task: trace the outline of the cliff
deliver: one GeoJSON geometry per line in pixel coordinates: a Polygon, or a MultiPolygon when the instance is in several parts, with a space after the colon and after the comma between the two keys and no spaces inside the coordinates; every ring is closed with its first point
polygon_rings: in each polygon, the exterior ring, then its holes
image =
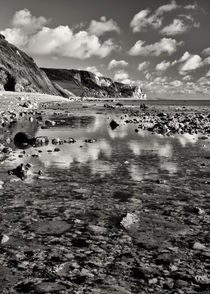
{"type": "Polygon", "coordinates": [[[137,86],[133,86],[117,82],[112,81],[112,79],[104,77],[100,77],[90,72],[82,70],[68,69],[43,68],[42,70],[45,72],[50,80],[55,82],[63,88],[69,91],[75,95],[79,97],[94,97],[98,98],[109,97],[119,97],[117,98],[123,97],[127,98],[132,97],[142,99],[146,99],[146,95],[142,92],[141,88],[137,86]]]}
{"type": "Polygon", "coordinates": [[[64,90],[58,85],[50,81],[45,72],[40,69],[36,64],[32,58],[22,51],[15,46],[6,41],[3,35],[0,34],[0,91],[30,92],[36,92],[49,94],[56,95],[60,95],[66,97],[71,96],[66,90],[64,90]]]}

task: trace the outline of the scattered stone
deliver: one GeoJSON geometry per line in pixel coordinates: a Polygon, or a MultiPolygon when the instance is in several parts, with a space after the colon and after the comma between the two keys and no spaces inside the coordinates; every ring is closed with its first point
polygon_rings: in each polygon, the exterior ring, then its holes
{"type": "Polygon", "coordinates": [[[10,239],[7,235],[3,234],[1,240],[1,244],[7,243],[9,240],[10,239]]]}
{"type": "Polygon", "coordinates": [[[56,124],[56,122],[51,120],[46,120],[45,123],[46,126],[55,126],[56,124]]]}
{"type": "Polygon", "coordinates": [[[89,139],[86,139],[85,142],[88,143],[95,143],[97,140],[93,138],[89,139]]]}
{"type": "Polygon", "coordinates": [[[8,171],[9,176],[10,175],[14,175],[21,179],[21,180],[25,180],[28,176],[28,173],[29,167],[25,166],[22,164],[21,164],[14,169],[8,171]]]}
{"type": "Polygon", "coordinates": [[[127,213],[126,217],[124,217],[120,223],[125,229],[128,229],[133,225],[139,222],[139,218],[133,213],[127,213]]]}
{"type": "Polygon", "coordinates": [[[119,125],[116,121],[113,120],[110,122],[110,126],[112,130],[116,129],[119,125]]]}
{"type": "Polygon", "coordinates": [[[77,141],[73,138],[67,138],[69,139],[65,139],[64,142],[64,143],[68,143],[71,144],[76,142],[77,141]]]}
{"type": "Polygon", "coordinates": [[[61,235],[70,229],[71,227],[67,222],[63,221],[53,221],[47,220],[43,222],[34,223],[34,225],[32,225],[32,230],[33,230],[37,233],[35,234],[46,235],[61,235]]]}
{"type": "Polygon", "coordinates": [[[198,250],[206,250],[206,246],[202,244],[199,242],[195,242],[193,246],[193,249],[198,250]]]}
{"type": "Polygon", "coordinates": [[[35,291],[36,289],[37,293],[47,293],[45,294],[52,293],[60,293],[60,291],[67,290],[65,289],[67,288],[62,285],[58,283],[48,282],[43,282],[35,286],[35,291]]]}

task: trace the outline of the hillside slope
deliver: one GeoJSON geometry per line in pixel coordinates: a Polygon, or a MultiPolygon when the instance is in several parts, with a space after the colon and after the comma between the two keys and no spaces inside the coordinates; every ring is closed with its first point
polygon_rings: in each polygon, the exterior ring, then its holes
{"type": "Polygon", "coordinates": [[[65,90],[64,90],[59,86],[50,81],[46,74],[37,66],[32,58],[22,51],[15,46],[6,41],[3,35],[0,34],[0,91],[30,92],[36,92],[49,94],[56,95],[61,95],[65,97],[69,97],[69,93],[65,90]]]}
{"type": "Polygon", "coordinates": [[[96,97],[100,98],[107,97],[133,97],[141,99],[146,99],[146,95],[142,91],[140,87],[136,86],[132,86],[112,81],[112,79],[104,77],[99,77],[91,72],[80,70],[68,69],[41,68],[46,73],[50,80],[55,82],[65,89],[72,93],[76,96],[83,97],[96,97]]]}

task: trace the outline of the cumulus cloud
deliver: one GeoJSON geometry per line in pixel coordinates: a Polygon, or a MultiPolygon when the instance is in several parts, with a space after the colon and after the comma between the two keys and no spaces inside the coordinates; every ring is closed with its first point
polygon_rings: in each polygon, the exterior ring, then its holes
{"type": "Polygon", "coordinates": [[[169,35],[168,36],[180,34],[186,32],[188,30],[188,26],[183,22],[183,20],[178,19],[174,19],[172,23],[162,29],[160,33],[165,35],[169,35]]]}
{"type": "Polygon", "coordinates": [[[129,78],[129,77],[128,73],[122,70],[120,70],[116,72],[114,76],[114,80],[117,81],[121,81],[129,78]]]}
{"type": "Polygon", "coordinates": [[[181,73],[183,73],[195,70],[200,67],[201,67],[203,63],[202,62],[202,58],[198,55],[191,55],[185,62],[181,67],[180,70],[181,73]]]}
{"type": "Polygon", "coordinates": [[[150,63],[151,62],[144,61],[146,62],[143,62],[138,65],[138,69],[139,71],[143,71],[143,70],[147,69],[150,63]]]}
{"type": "Polygon", "coordinates": [[[104,16],[100,18],[100,21],[92,20],[91,22],[88,30],[90,34],[93,34],[97,36],[101,36],[105,34],[104,33],[115,31],[115,32],[120,33],[120,29],[117,23],[113,20],[112,19],[108,20],[104,16]]]}
{"type": "Polygon", "coordinates": [[[195,4],[190,4],[183,7],[188,10],[192,10],[196,9],[198,5],[197,6],[197,2],[193,3],[195,4]]]}
{"type": "Polygon", "coordinates": [[[23,47],[27,44],[28,40],[28,36],[19,28],[8,28],[6,29],[0,32],[0,33],[4,35],[7,41],[19,47],[23,47]]]}
{"type": "Polygon", "coordinates": [[[114,81],[126,84],[134,84],[134,80],[133,82],[129,77],[129,75],[126,71],[122,70],[118,70],[117,72],[116,70],[114,77],[114,81]]]}
{"type": "MultiPolygon", "coordinates": [[[[5,36],[8,41],[22,48],[31,54],[38,55],[45,55],[69,57],[84,59],[88,58],[92,56],[96,56],[103,58],[109,55],[114,50],[118,48],[114,43],[112,39],[108,39],[103,42],[99,39],[99,35],[106,31],[104,27],[100,29],[100,33],[94,34],[84,30],[76,32],[68,26],[59,26],[55,28],[46,27],[47,20],[43,17],[36,17],[32,16],[30,10],[24,9],[15,13],[12,23],[13,27],[0,32],[5,35],[5,36]]],[[[101,18],[101,22],[106,23],[105,18],[101,18]]]]}
{"type": "Polygon", "coordinates": [[[210,70],[206,73],[206,77],[210,77],[210,70]]]}
{"type": "Polygon", "coordinates": [[[164,13],[169,12],[178,8],[179,7],[174,0],[172,0],[170,4],[168,4],[161,6],[152,14],[150,10],[148,9],[141,10],[140,12],[135,15],[134,16],[130,23],[130,27],[132,28],[133,32],[139,32],[144,31],[149,28],[158,29],[162,26],[163,17],[162,16],[164,13]]]}
{"type": "Polygon", "coordinates": [[[156,65],[156,70],[159,71],[164,71],[170,67],[171,65],[171,63],[164,60],[165,61],[163,61],[160,63],[156,65]]]}
{"type": "MultiPolygon", "coordinates": [[[[167,13],[179,8],[184,8],[188,10],[195,9],[197,4],[189,5],[185,6],[179,5],[178,6],[175,0],[172,0],[171,3],[161,6],[152,14],[149,8],[142,10],[136,14],[134,16],[130,23],[130,27],[131,27],[134,33],[139,32],[145,31],[149,29],[153,29],[157,30],[161,28],[163,24],[164,16],[167,13]]],[[[195,22],[194,18],[190,15],[183,14],[178,16],[178,18],[174,19],[172,23],[164,27],[159,33],[170,36],[183,33],[193,27],[198,27],[201,25],[195,22]]]]}
{"type": "Polygon", "coordinates": [[[102,75],[99,71],[96,66],[89,66],[84,69],[95,74],[96,76],[101,77],[102,77],[102,75]]]}
{"type": "Polygon", "coordinates": [[[110,70],[114,68],[125,67],[129,66],[128,65],[128,62],[124,61],[126,60],[120,60],[118,61],[114,59],[112,60],[111,60],[108,66],[109,71],[110,70]]]}
{"type": "Polygon", "coordinates": [[[210,55],[210,47],[207,48],[202,51],[202,53],[205,55],[210,55]]]}
{"type": "Polygon", "coordinates": [[[23,30],[25,32],[29,34],[34,33],[38,31],[49,22],[44,16],[38,17],[32,16],[31,12],[27,9],[26,8],[22,10],[16,12],[13,18],[12,23],[14,28],[19,28],[23,30]]]}
{"type": "Polygon", "coordinates": [[[28,48],[31,53],[35,55],[53,55],[67,57],[73,57],[77,58],[84,59],[88,58],[92,56],[98,56],[102,58],[108,56],[115,47],[114,43],[111,39],[101,43],[98,37],[94,35],[90,35],[85,31],[81,31],[74,34],[72,30],[67,26],[60,26],[54,29],[45,27],[40,31],[36,34],[31,37],[28,43],[28,48]]]}
{"type": "Polygon", "coordinates": [[[194,27],[197,28],[200,26],[200,23],[196,23],[193,17],[189,15],[179,15],[179,18],[174,19],[172,23],[164,27],[160,32],[160,33],[164,35],[171,36],[181,34],[188,31],[192,28],[194,27]]]}
{"type": "Polygon", "coordinates": [[[190,52],[185,52],[178,62],[183,63],[180,67],[179,72],[183,75],[187,74],[189,72],[194,71],[199,68],[204,66],[210,64],[210,57],[208,57],[204,59],[202,59],[199,55],[195,54],[195,55],[188,53],[190,52]]]}
{"type": "Polygon", "coordinates": [[[144,56],[159,56],[163,53],[167,53],[168,55],[172,55],[182,43],[183,42],[178,42],[174,39],[168,38],[162,38],[160,41],[153,44],[145,45],[145,41],[140,40],[136,42],[136,44],[129,50],[129,54],[135,56],[141,55],[144,56]]]}
{"type": "Polygon", "coordinates": [[[162,24],[162,20],[159,18],[154,14],[151,15],[149,9],[145,9],[136,14],[133,18],[130,24],[131,28],[132,28],[133,32],[139,32],[143,31],[149,27],[156,29],[160,28],[162,24]]]}
{"type": "Polygon", "coordinates": [[[192,77],[191,75],[187,75],[182,78],[184,81],[189,81],[193,78],[192,77]]]}
{"type": "Polygon", "coordinates": [[[164,5],[160,6],[156,11],[156,15],[161,15],[167,12],[169,12],[176,9],[180,7],[181,6],[178,6],[175,0],[172,0],[171,3],[164,5]]]}

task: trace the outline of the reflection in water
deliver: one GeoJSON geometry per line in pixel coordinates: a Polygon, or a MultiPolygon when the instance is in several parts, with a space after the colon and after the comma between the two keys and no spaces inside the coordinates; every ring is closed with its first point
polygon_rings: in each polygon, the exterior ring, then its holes
{"type": "MultiPolygon", "coordinates": [[[[185,134],[175,136],[171,138],[159,135],[155,135],[145,131],[135,132],[136,124],[126,124],[121,121],[119,117],[112,117],[120,124],[116,129],[112,130],[109,125],[112,118],[108,118],[104,115],[97,114],[93,116],[75,116],[67,117],[67,122],[62,122],[62,127],[60,126],[48,129],[38,129],[36,133],[33,126],[31,135],[30,132],[30,122],[24,126],[24,129],[28,130],[27,134],[33,138],[46,136],[49,140],[49,146],[39,146],[35,148],[28,148],[25,155],[21,149],[12,154],[4,164],[9,166],[14,167],[22,163],[32,163],[36,170],[45,168],[48,169],[52,167],[59,169],[70,169],[74,168],[73,163],[78,163],[76,168],[81,167],[81,173],[83,166],[89,168],[92,174],[112,175],[113,179],[124,181],[130,178],[136,182],[154,179],[167,173],[173,175],[178,172],[181,164],[180,153],[190,144],[195,144],[199,136],[185,134]],[[54,138],[60,138],[62,141],[71,137],[75,139],[76,143],[72,144],[54,145],[51,143],[54,138]],[[90,144],[84,142],[90,138],[95,138],[97,142],[90,144]],[[126,166],[121,164],[127,162],[126,166]]],[[[18,125],[16,128],[17,132],[24,130],[22,125],[18,130],[18,125]]]]}
{"type": "Polygon", "coordinates": [[[128,127],[126,126],[123,126],[116,128],[113,130],[110,128],[108,128],[108,133],[111,139],[115,139],[119,138],[123,139],[124,138],[128,135],[128,127]]]}
{"type": "Polygon", "coordinates": [[[145,151],[149,151],[153,154],[155,154],[159,156],[160,157],[172,157],[172,147],[170,143],[161,144],[153,140],[154,141],[146,139],[148,140],[142,141],[132,141],[128,143],[129,148],[131,149],[134,155],[138,156],[142,154],[144,150],[145,151]]]}
{"type": "Polygon", "coordinates": [[[188,144],[195,144],[198,140],[198,135],[193,135],[189,134],[185,133],[187,134],[177,135],[176,137],[179,141],[182,146],[184,147],[188,144]]]}
{"type": "Polygon", "coordinates": [[[55,120],[57,125],[64,126],[66,126],[70,128],[82,128],[86,129],[87,128],[91,128],[94,126],[96,117],[94,116],[86,116],[88,115],[82,116],[75,116],[73,115],[69,116],[67,114],[63,120],[63,117],[57,118],[55,120]]]}
{"type": "Polygon", "coordinates": [[[169,172],[171,174],[177,173],[178,169],[177,164],[174,162],[161,162],[160,167],[160,169],[165,170],[169,172]]]}

